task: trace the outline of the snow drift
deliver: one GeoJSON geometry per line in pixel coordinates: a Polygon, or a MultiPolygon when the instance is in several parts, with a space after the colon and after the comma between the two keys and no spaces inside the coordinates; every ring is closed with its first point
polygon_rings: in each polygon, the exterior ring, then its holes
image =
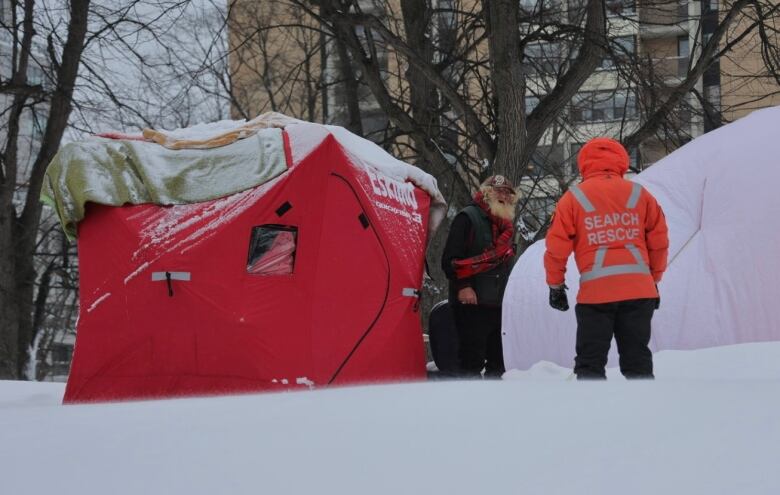
{"type": "Polygon", "coordinates": [[[780,472],[776,467],[780,433],[776,412],[780,403],[780,342],[736,345],[697,351],[662,351],[657,357],[658,379],[653,382],[630,382],[620,379],[600,383],[564,381],[569,371],[549,364],[510,373],[511,380],[448,382],[358,387],[289,393],[90,405],[59,406],[64,388],[55,384],[0,381],[0,471],[3,494],[139,495],[144,493],[174,495],[341,494],[466,494],[481,493],[639,495],[675,494],[696,495],[776,495],[780,490],[780,472]],[[464,456],[464,446],[476,446],[479,455],[464,456]]]}

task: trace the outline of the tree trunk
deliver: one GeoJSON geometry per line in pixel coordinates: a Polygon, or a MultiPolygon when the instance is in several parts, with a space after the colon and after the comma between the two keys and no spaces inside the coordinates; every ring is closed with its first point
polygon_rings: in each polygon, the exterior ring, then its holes
{"type": "MultiPolygon", "coordinates": [[[[18,276],[17,257],[20,248],[16,234],[17,217],[14,199],[19,170],[18,157],[18,142],[21,118],[27,95],[18,94],[13,97],[13,101],[8,117],[6,144],[3,154],[3,166],[0,170],[0,243],[0,379],[9,379],[18,378],[17,365],[19,361],[18,346],[20,331],[20,297],[17,285],[18,276]]],[[[26,85],[29,56],[34,31],[32,26],[34,1],[28,0],[25,4],[22,26],[21,48],[14,44],[14,72],[12,78],[14,83],[21,86],[26,85]]]]}
{"type": "Polygon", "coordinates": [[[505,175],[514,183],[518,183],[521,177],[521,160],[526,141],[525,98],[526,83],[522,70],[522,61],[520,52],[519,9],[519,2],[515,0],[488,0],[482,2],[488,30],[493,95],[497,109],[497,150],[491,169],[493,173],[505,175]]]}
{"type": "MultiPolygon", "coordinates": [[[[56,88],[50,103],[48,118],[40,149],[31,170],[24,208],[20,217],[15,219],[15,209],[6,205],[7,195],[13,195],[14,184],[7,180],[11,173],[6,173],[0,194],[4,202],[0,214],[0,330],[0,378],[22,378],[29,358],[28,351],[34,337],[33,322],[33,303],[36,274],[34,264],[35,249],[42,206],[38,199],[46,168],[58,149],[70,116],[74,86],[81,60],[86,34],[90,0],[72,0],[70,4],[70,15],[67,40],[63,48],[61,62],[51,61],[56,68],[56,88]]],[[[6,161],[6,170],[19,170],[19,164],[6,161]]],[[[33,4],[32,0],[28,0],[29,5],[33,4]]]]}
{"type": "MultiPolygon", "coordinates": [[[[443,150],[452,156],[455,155],[442,139],[442,120],[438,113],[439,98],[434,84],[417,65],[409,64],[405,74],[408,83],[411,112],[415,122],[422,128],[422,132],[435,142],[443,150]]],[[[409,46],[426,64],[433,65],[434,48],[430,36],[432,13],[429,1],[415,0],[402,0],[401,5],[403,16],[406,41],[409,46]]],[[[447,282],[439,262],[449,229],[445,222],[429,241],[426,257],[429,261],[428,266],[432,280],[426,285],[421,304],[421,312],[423,327],[427,329],[429,312],[433,305],[446,297],[447,282]]],[[[456,174],[455,164],[451,164],[448,170],[437,175],[438,185],[452,207],[459,208],[469,201],[468,191],[462,184],[462,180],[456,174]]],[[[430,169],[422,158],[415,164],[424,169],[430,169]]]]}
{"type": "Polygon", "coordinates": [[[17,379],[17,367],[18,357],[17,346],[19,331],[19,302],[17,298],[15,272],[15,262],[12,229],[15,220],[12,208],[2,207],[0,211],[0,379],[17,379]]]}
{"type": "MultiPolygon", "coordinates": [[[[428,0],[402,0],[401,5],[407,44],[428,64],[433,64],[433,48],[429,33],[432,12],[428,0]]],[[[435,88],[420,70],[413,65],[409,65],[406,71],[406,78],[409,86],[412,114],[416,121],[427,135],[433,138],[437,137],[439,125],[434,114],[437,99],[435,88]]]]}
{"type": "Polygon", "coordinates": [[[345,128],[351,132],[363,137],[363,132],[362,119],[359,102],[359,83],[356,77],[354,68],[350,59],[349,53],[344,41],[341,37],[336,37],[333,42],[335,42],[338,67],[343,86],[344,94],[344,103],[347,109],[346,121],[344,123],[345,128]]]}

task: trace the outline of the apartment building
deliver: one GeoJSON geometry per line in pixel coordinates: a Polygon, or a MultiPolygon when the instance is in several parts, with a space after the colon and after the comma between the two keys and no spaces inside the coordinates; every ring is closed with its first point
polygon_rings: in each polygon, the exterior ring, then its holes
{"type": "MultiPolygon", "coordinates": [[[[670,92],[679,87],[723,16],[719,0],[607,0],[607,18],[610,52],[572,100],[568,109],[544,137],[524,174],[523,185],[531,199],[528,209],[537,211],[538,223],[543,225],[563,187],[577,179],[576,154],[584,142],[593,137],[606,135],[621,139],[638,129],[670,92]]],[[[759,40],[754,36],[742,41],[731,54],[706,71],[654,135],[630,150],[632,171],[641,171],[691,139],[758,108],[780,103],[777,81],[767,75],[762,78],[752,77],[767,72],[757,48],[759,40]]],[[[293,97],[289,108],[280,110],[326,122],[346,125],[348,118],[344,84],[338,56],[343,47],[320,40],[320,45],[310,42],[307,46],[317,48],[319,56],[302,63],[302,44],[279,43],[275,50],[286,50],[284,58],[293,65],[303,67],[322,77],[316,90],[288,78],[257,80],[258,71],[252,72],[235,65],[236,80],[242,88],[263,83],[267,91],[274,84],[308,97],[296,107],[293,97]]],[[[544,95],[552,90],[565,65],[576,56],[577,47],[558,42],[541,41],[525,45],[524,57],[528,76],[526,106],[529,113],[544,95]]],[[[518,0],[526,23],[520,29],[529,32],[545,22],[575,24],[583,22],[585,0],[518,0]]],[[[365,135],[375,135],[387,126],[387,120],[366,87],[360,86],[360,105],[365,135]]],[[[478,10],[478,0],[436,0],[433,5],[437,10],[432,36],[444,36],[454,17],[448,9],[478,10]]],[[[366,12],[390,19],[399,19],[398,1],[363,0],[360,7],[366,12]]],[[[380,49],[379,58],[386,74],[399,74],[399,56],[380,49]]],[[[278,9],[266,13],[265,19],[282,25],[279,15],[288,20],[295,12],[278,9]]],[[[255,94],[257,113],[271,109],[272,103],[267,96],[255,94]]],[[[475,59],[486,60],[487,48],[484,43],[473,46],[475,59]]],[[[728,43],[749,19],[733,26],[721,45],[728,43]]],[[[457,115],[442,112],[442,125],[457,121],[457,115]]],[[[466,92],[480,92],[483,88],[465,79],[466,92]]],[[[405,82],[399,78],[397,86],[402,93],[405,82]]]]}
{"type": "MultiPolygon", "coordinates": [[[[758,31],[754,30],[751,34],[744,38],[733,48],[729,54],[720,60],[718,70],[718,82],[712,95],[713,101],[719,101],[719,108],[723,122],[731,122],[757,109],[780,105],[780,85],[768,68],[763,57],[761,40],[758,31]]],[[[746,17],[739,20],[734,28],[727,34],[725,42],[735,41],[735,36],[755,19],[746,17]]],[[[769,29],[766,33],[773,45],[775,52],[780,46],[780,38],[775,29],[769,29]]],[[[717,0],[710,0],[709,4],[717,5],[717,0]]],[[[776,53],[769,55],[774,57],[777,64],[776,53]]]]}
{"type": "Polygon", "coordinates": [[[305,13],[284,2],[273,1],[235,0],[229,4],[228,32],[230,53],[229,57],[231,77],[232,118],[251,118],[269,111],[281,112],[310,120],[321,121],[324,112],[322,95],[328,90],[318,85],[323,73],[326,55],[322,49],[323,38],[317,34],[318,25],[305,13]]]}
{"type": "MultiPolygon", "coordinates": [[[[654,94],[649,94],[648,88],[622,77],[620,71],[615,71],[614,60],[606,59],[573,100],[569,116],[569,127],[558,142],[551,142],[550,136],[545,144],[559,149],[550,153],[552,160],[573,159],[582,142],[597,135],[625,136],[631,133],[654,110],[654,106],[681,83],[691,67],[699,58],[703,45],[708,42],[723,15],[718,0],[612,0],[607,3],[608,31],[612,50],[635,56],[642,78],[654,82],[654,94]]],[[[724,57],[707,70],[681,104],[669,117],[667,126],[671,132],[647,140],[631,151],[632,167],[638,171],[650,165],[689,140],[758,109],[780,104],[780,86],[767,69],[762,58],[759,35],[756,31],[741,41],[724,57]]],[[[753,19],[743,16],[727,33],[720,43],[721,48],[735,39],[753,19]]],[[[569,0],[568,16],[576,15],[576,0],[569,0]]],[[[520,0],[531,8],[538,8],[537,0],[520,0]]],[[[528,105],[532,107],[537,99],[534,94],[529,94],[528,105]]]]}
{"type": "MultiPolygon", "coordinates": [[[[608,3],[607,18],[610,53],[604,57],[596,71],[584,84],[572,100],[568,114],[563,115],[557,127],[548,132],[527,175],[531,179],[555,169],[563,169],[572,180],[577,174],[575,159],[579,148],[590,138],[606,135],[621,138],[637,130],[644,116],[652,110],[645,102],[648,98],[644,91],[653,90],[656,98],[662,97],[681,83],[691,62],[691,47],[700,45],[693,39],[697,29],[696,22],[698,3],[690,2],[681,3],[637,4],[632,0],[617,0],[608,3]],[[653,82],[652,89],[639,85],[641,81],[653,82]]],[[[667,154],[671,143],[666,140],[651,139],[630,150],[631,165],[634,170],[640,170],[667,154]]],[[[688,98],[682,108],[689,110],[678,112],[674,117],[682,120],[675,124],[679,141],[693,138],[704,132],[702,119],[696,119],[698,103],[688,98]]],[[[530,84],[526,104],[529,111],[534,108],[541,95],[552,89],[555,82],[549,80],[537,70],[546,66],[536,63],[535,84],[530,84]]],[[[550,12],[564,12],[572,23],[581,22],[582,3],[570,2],[568,6],[556,10],[550,7],[550,12]]],[[[526,55],[532,63],[536,60],[543,60],[550,48],[545,42],[526,50],[526,55]]],[[[576,48],[561,47],[561,61],[576,55],[576,48]]],[[[537,8],[537,2],[529,0],[528,9],[537,8]]]]}
{"type": "MultiPolygon", "coordinates": [[[[231,111],[233,118],[250,118],[268,111],[276,111],[308,120],[355,128],[355,123],[350,121],[350,91],[354,91],[360,116],[359,128],[365,137],[379,141],[388,126],[388,119],[365,84],[358,84],[359,72],[354,64],[342,65],[342,61],[349,58],[346,46],[324,36],[309,14],[286,2],[243,0],[234,0],[230,6],[229,35],[231,51],[230,64],[233,80],[233,92],[234,100],[231,111]]],[[[388,2],[377,0],[360,0],[362,12],[382,17],[386,15],[388,2]]],[[[375,42],[381,73],[387,78],[393,62],[381,42],[375,42]]],[[[357,29],[358,37],[365,37],[362,27],[357,29]]],[[[397,0],[388,4],[395,5],[397,0]]]]}
{"type": "MultiPolygon", "coordinates": [[[[607,20],[612,56],[605,59],[572,100],[568,114],[545,137],[522,183],[531,199],[527,211],[531,224],[541,228],[549,217],[563,182],[577,181],[576,155],[583,143],[595,136],[611,136],[619,139],[634,132],[664,98],[681,84],[724,15],[720,0],[610,0],[607,4],[607,20]],[[631,69],[636,78],[626,77],[626,71],[615,65],[621,52],[634,59],[636,66],[631,69]],[[563,171],[562,176],[550,171],[563,171]]],[[[641,171],[691,139],[760,108],[780,104],[780,86],[767,69],[761,55],[761,41],[756,32],[740,41],[727,55],[708,69],[667,119],[657,134],[630,150],[632,172],[641,171]]],[[[537,60],[533,79],[537,82],[530,85],[525,105],[532,110],[540,95],[549,90],[554,82],[545,77],[545,69],[553,74],[557,67],[549,65],[549,54],[562,51],[544,42],[525,51],[530,61],[537,60]]],[[[556,8],[556,0],[544,0],[547,12],[569,15],[569,22],[577,22],[578,0],[570,0],[565,8],[556,8]]],[[[721,48],[735,39],[753,19],[745,17],[733,25],[720,42],[721,48]]],[[[539,13],[540,2],[536,0],[521,0],[521,4],[530,12],[539,13]]]]}

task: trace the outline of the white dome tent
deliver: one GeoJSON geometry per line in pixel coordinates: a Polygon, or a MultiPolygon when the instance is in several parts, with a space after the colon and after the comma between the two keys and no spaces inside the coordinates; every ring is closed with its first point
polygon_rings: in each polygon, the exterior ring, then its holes
{"type": "MultiPolygon", "coordinates": [[[[661,305],[653,319],[652,350],[687,350],[741,343],[780,340],[780,134],[780,106],[755,112],[747,117],[697,138],[635,177],[635,181],[646,187],[658,200],[665,212],[670,234],[669,267],[660,285],[661,305]]],[[[535,243],[520,257],[510,277],[503,304],[503,340],[506,369],[526,370],[542,360],[572,368],[575,351],[576,322],[573,307],[578,288],[578,272],[572,256],[569,260],[566,281],[571,309],[564,313],[550,309],[543,265],[544,240],[535,243]]],[[[613,343],[608,366],[617,365],[616,351],[613,343]]]]}

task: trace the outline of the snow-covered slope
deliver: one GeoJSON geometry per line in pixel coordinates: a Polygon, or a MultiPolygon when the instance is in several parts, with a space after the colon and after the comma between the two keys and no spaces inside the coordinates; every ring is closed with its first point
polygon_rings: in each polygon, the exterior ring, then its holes
{"type": "MultiPolygon", "coordinates": [[[[759,111],[696,139],[638,175],[636,179],[656,197],[664,209],[670,231],[669,268],[659,286],[662,299],[661,308],[654,316],[651,348],[655,351],[666,349],[694,349],[738,343],[780,340],[780,197],[778,193],[780,144],[777,134],[780,123],[780,106],[759,111]]],[[[549,307],[543,264],[544,242],[540,241],[531,246],[520,258],[512,273],[505,296],[503,321],[505,359],[508,368],[527,369],[538,361],[552,361],[565,367],[573,364],[576,321],[573,309],[563,314],[549,307]]],[[[569,261],[566,278],[570,302],[574,302],[578,288],[578,273],[572,256],[569,261]]],[[[616,364],[614,345],[609,364],[616,364]]]]}
{"type": "Polygon", "coordinates": [[[345,388],[323,391],[82,406],[59,406],[60,385],[0,381],[0,493],[21,495],[51,493],[80,495],[347,494],[462,494],[489,493],[574,494],[777,494],[780,490],[777,456],[780,443],[780,343],[763,343],[696,351],[661,352],[656,358],[658,381],[630,383],[618,378],[601,384],[565,381],[568,371],[548,363],[535,366],[531,372],[513,372],[502,382],[449,382],[345,388]]]}

